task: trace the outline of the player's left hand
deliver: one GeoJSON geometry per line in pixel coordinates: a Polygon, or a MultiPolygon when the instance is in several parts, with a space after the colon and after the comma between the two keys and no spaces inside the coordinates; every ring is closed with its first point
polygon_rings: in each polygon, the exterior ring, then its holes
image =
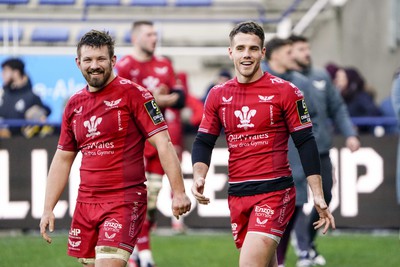
{"type": "Polygon", "coordinates": [[[319,215],[319,220],[313,223],[314,227],[314,229],[318,229],[323,226],[324,226],[323,233],[324,235],[328,230],[330,226],[332,229],[336,229],[334,217],[333,216],[329,210],[327,205],[324,199],[314,199],[314,204],[317,211],[319,215]]]}

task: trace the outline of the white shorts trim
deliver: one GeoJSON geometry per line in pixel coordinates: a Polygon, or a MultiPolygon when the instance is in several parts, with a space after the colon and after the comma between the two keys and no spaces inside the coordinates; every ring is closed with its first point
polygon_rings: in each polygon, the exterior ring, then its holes
{"type": "Polygon", "coordinates": [[[273,239],[278,245],[281,239],[281,237],[271,234],[262,232],[253,231],[249,231],[246,233],[250,233],[262,235],[268,237],[272,239],[273,239]]]}

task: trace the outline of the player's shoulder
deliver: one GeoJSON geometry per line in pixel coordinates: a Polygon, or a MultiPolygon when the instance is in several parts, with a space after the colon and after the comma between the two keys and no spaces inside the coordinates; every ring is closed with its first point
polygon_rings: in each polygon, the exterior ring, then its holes
{"type": "Polygon", "coordinates": [[[270,87],[274,88],[280,91],[287,90],[292,90],[297,87],[291,82],[279,77],[267,72],[266,72],[262,78],[265,83],[270,87]]]}
{"type": "Polygon", "coordinates": [[[116,82],[118,85],[119,90],[129,95],[133,95],[134,97],[139,96],[141,96],[146,99],[150,99],[153,98],[153,97],[149,90],[138,84],[128,79],[123,78],[117,75],[116,82]]]}
{"type": "Polygon", "coordinates": [[[169,64],[167,65],[171,64],[171,60],[168,57],[160,55],[154,55],[153,58],[154,61],[165,64],[169,64]]]}

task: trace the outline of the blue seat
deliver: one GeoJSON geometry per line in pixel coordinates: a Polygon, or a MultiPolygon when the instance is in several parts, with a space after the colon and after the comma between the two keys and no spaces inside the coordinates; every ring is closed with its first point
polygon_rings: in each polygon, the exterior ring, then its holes
{"type": "Polygon", "coordinates": [[[212,0],[176,0],[175,3],[176,6],[208,6],[212,5],[212,0]]]}
{"type": "Polygon", "coordinates": [[[82,36],[88,32],[93,29],[101,31],[108,31],[110,35],[111,35],[114,40],[115,40],[116,36],[116,32],[115,29],[106,29],[102,28],[104,29],[88,28],[83,28],[81,29],[80,29],[76,37],[77,37],[77,41],[79,41],[82,37],[82,36]]]}
{"type": "Polygon", "coordinates": [[[126,31],[124,35],[124,41],[125,43],[129,43],[130,45],[131,41],[131,36],[132,30],[130,29],[126,31]]]}
{"type": "Polygon", "coordinates": [[[167,6],[168,2],[167,0],[131,0],[130,3],[130,5],[135,6],[167,6]]]}
{"type": "Polygon", "coordinates": [[[100,6],[109,6],[113,5],[117,6],[120,5],[120,0],[84,0],[84,4],[87,6],[95,5],[100,6]]]}
{"type": "Polygon", "coordinates": [[[28,0],[0,0],[0,4],[8,4],[12,5],[17,4],[26,4],[30,1],[28,0]]]}
{"type": "MultiPolygon", "coordinates": [[[[8,37],[8,41],[12,41],[14,37],[14,31],[15,29],[12,27],[8,27],[7,32],[4,32],[3,28],[0,28],[0,41],[4,41],[6,33],[7,33],[8,37]]],[[[22,27],[18,27],[16,30],[16,38],[20,41],[21,40],[23,35],[23,31],[22,27]]]]}
{"type": "Polygon", "coordinates": [[[74,5],[76,2],[76,0],[39,0],[39,4],[42,5],[74,5]]]}
{"type": "Polygon", "coordinates": [[[31,41],[36,42],[67,42],[69,38],[69,33],[70,35],[69,29],[64,27],[35,27],[32,32],[31,41]]]}

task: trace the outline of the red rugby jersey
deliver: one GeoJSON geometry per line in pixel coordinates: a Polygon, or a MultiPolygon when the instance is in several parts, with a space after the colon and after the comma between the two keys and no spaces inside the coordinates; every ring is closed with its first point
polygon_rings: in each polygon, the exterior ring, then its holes
{"type": "MultiPolygon", "coordinates": [[[[131,55],[125,55],[115,66],[119,76],[130,80],[144,87],[152,92],[157,88],[164,84],[166,90],[165,94],[169,94],[172,88],[179,89],[173,67],[169,59],[161,56],[153,56],[150,61],[142,62],[138,61],[131,55]]],[[[156,162],[158,164],[148,164],[146,167],[146,171],[163,175],[164,171],[161,167],[156,149],[148,143],[146,143],[145,154],[147,161],[156,162]]],[[[176,136],[177,131],[170,131],[169,133],[174,144],[181,142],[181,136],[176,136]],[[179,142],[175,141],[179,139],[179,142]]],[[[162,109],[163,114],[166,109],[162,109]]],[[[170,124],[170,123],[167,119],[167,123],[170,124]]]]}
{"type": "Polygon", "coordinates": [[[63,116],[62,125],[58,148],[67,151],[80,151],[83,155],[80,169],[81,181],[79,188],[78,201],[93,203],[114,200],[144,200],[146,199],[137,195],[137,185],[142,185],[146,179],[144,173],[144,167],[143,152],[146,139],[159,132],[168,129],[162,114],[157,106],[151,93],[144,88],[120,77],[117,77],[101,91],[95,92],[90,92],[85,88],[79,91],[70,98],[66,106],[63,116]]]}
{"type": "Polygon", "coordinates": [[[229,183],[251,181],[266,180],[283,176],[291,175],[287,158],[288,142],[289,133],[312,126],[302,92],[291,83],[266,73],[258,81],[244,84],[238,82],[236,78],[215,87],[210,91],[206,101],[204,115],[198,131],[219,136],[223,127],[229,152],[229,183]]]}
{"type": "MultiPolygon", "coordinates": [[[[151,60],[146,62],[141,62],[134,59],[131,55],[127,55],[122,58],[115,66],[119,76],[130,80],[146,88],[152,92],[156,88],[163,84],[167,86],[169,90],[176,87],[176,80],[174,71],[171,62],[167,58],[158,56],[153,56],[151,60]]],[[[170,93],[169,91],[165,93],[170,93]]]]}

